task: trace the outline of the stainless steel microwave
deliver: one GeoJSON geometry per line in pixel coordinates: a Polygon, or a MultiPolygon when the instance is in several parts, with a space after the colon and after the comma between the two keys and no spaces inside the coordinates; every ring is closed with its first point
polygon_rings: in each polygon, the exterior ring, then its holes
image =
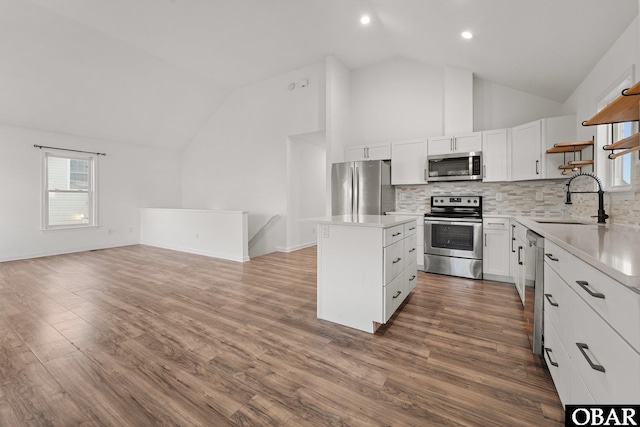
{"type": "Polygon", "coordinates": [[[482,152],[467,152],[465,153],[452,153],[440,155],[428,155],[426,168],[428,182],[445,181],[482,180],[482,152]]]}

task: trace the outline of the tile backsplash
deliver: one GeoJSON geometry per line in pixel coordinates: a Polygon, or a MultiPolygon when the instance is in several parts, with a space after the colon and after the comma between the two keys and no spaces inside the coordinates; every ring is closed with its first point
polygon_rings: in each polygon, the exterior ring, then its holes
{"type": "MultiPolygon", "coordinates": [[[[430,210],[430,196],[435,195],[478,195],[483,197],[483,214],[498,214],[514,216],[569,216],[596,222],[594,217],[597,213],[598,199],[597,194],[572,194],[573,205],[565,205],[567,179],[555,180],[490,183],[473,181],[445,182],[422,185],[396,187],[396,210],[422,212],[430,210]]],[[[607,223],[640,227],[640,163],[635,167],[633,180],[636,191],[632,196],[627,195],[626,199],[610,193],[605,193],[605,211],[610,216],[607,223]]],[[[593,181],[588,178],[577,178],[572,184],[572,191],[590,191],[594,189],[593,181]]]]}
{"type": "Polygon", "coordinates": [[[445,195],[470,195],[483,196],[483,214],[490,214],[544,216],[556,216],[569,215],[568,206],[564,204],[566,184],[566,180],[547,180],[537,181],[489,183],[473,181],[449,182],[442,182],[425,185],[407,186],[396,186],[396,209],[404,211],[430,211],[430,196],[445,195]],[[536,196],[541,197],[542,200],[536,200],[536,196]]]}

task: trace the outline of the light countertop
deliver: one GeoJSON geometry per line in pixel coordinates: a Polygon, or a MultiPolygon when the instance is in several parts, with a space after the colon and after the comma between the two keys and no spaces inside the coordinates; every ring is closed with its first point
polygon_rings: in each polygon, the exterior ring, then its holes
{"type": "Polygon", "coordinates": [[[540,223],[535,220],[554,220],[550,218],[515,217],[516,221],[566,250],[580,259],[637,292],[640,292],[640,229],[631,227],[612,224],[600,225],[593,223],[584,224],[540,223]]]}
{"type": "Polygon", "coordinates": [[[341,215],[337,216],[333,216],[312,218],[306,218],[299,221],[312,222],[319,224],[332,225],[341,225],[356,226],[369,227],[386,228],[414,221],[416,219],[406,216],[384,215],[341,215]]]}

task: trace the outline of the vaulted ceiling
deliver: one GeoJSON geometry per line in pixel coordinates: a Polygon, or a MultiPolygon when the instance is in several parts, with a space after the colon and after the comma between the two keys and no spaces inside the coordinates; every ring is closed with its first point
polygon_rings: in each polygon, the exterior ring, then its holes
{"type": "Polygon", "coordinates": [[[352,70],[400,56],[436,65],[445,65],[470,70],[480,78],[560,102],[564,101],[638,14],[638,0],[228,0],[0,0],[0,123],[78,134],[177,150],[185,146],[234,88],[323,60],[326,55],[333,54],[352,70]],[[471,29],[476,37],[468,41],[460,38],[460,31],[471,29]],[[358,18],[365,13],[372,16],[371,24],[362,27],[358,18]]]}

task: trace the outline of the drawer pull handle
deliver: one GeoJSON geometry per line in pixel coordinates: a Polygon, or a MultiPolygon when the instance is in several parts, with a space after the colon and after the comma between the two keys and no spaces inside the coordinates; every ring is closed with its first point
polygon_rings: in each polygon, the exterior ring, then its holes
{"type": "Polygon", "coordinates": [[[550,353],[552,353],[552,349],[548,348],[545,347],[545,352],[548,358],[551,365],[555,367],[559,367],[558,363],[553,360],[550,353]]]}
{"type": "Polygon", "coordinates": [[[412,231],[416,229],[416,227],[413,227],[409,228],[409,231],[412,231]]]}
{"type": "Polygon", "coordinates": [[[401,262],[401,258],[400,257],[398,258],[394,261],[391,263],[395,264],[399,262],[400,260],[401,262]]]}
{"type": "Polygon", "coordinates": [[[523,265],[523,262],[521,258],[521,251],[523,248],[522,246],[518,246],[518,263],[519,265],[523,265]]]}
{"type": "Polygon", "coordinates": [[[544,294],[548,301],[551,305],[551,306],[558,307],[559,305],[553,298],[552,294],[544,294]]]}
{"type": "Polygon", "coordinates": [[[555,261],[559,261],[559,259],[552,254],[551,253],[547,253],[544,255],[550,259],[550,260],[555,261]]]}
{"type": "Polygon", "coordinates": [[[415,251],[416,249],[417,248],[413,248],[411,249],[407,252],[411,253],[415,251]]]}
{"type": "Polygon", "coordinates": [[[400,232],[392,234],[392,237],[396,237],[402,234],[403,233],[400,232]]]}
{"type": "Polygon", "coordinates": [[[594,292],[588,287],[590,286],[588,282],[584,281],[576,281],[576,283],[580,286],[588,293],[593,297],[598,298],[605,299],[605,295],[599,292],[594,292]]]}
{"type": "Polygon", "coordinates": [[[394,299],[396,299],[402,292],[399,290],[398,290],[395,296],[391,297],[394,299]]]}
{"type": "Polygon", "coordinates": [[[409,283],[410,282],[416,279],[416,275],[414,275],[409,279],[409,283]]]}
{"type": "Polygon", "coordinates": [[[589,348],[587,344],[581,343],[576,343],[577,346],[582,354],[589,364],[591,368],[597,371],[605,373],[605,369],[604,366],[597,364],[594,363],[586,352],[589,348]]]}
{"type": "Polygon", "coordinates": [[[496,226],[500,226],[504,227],[506,225],[503,223],[494,223],[488,222],[487,225],[489,226],[494,225],[496,226]]]}

